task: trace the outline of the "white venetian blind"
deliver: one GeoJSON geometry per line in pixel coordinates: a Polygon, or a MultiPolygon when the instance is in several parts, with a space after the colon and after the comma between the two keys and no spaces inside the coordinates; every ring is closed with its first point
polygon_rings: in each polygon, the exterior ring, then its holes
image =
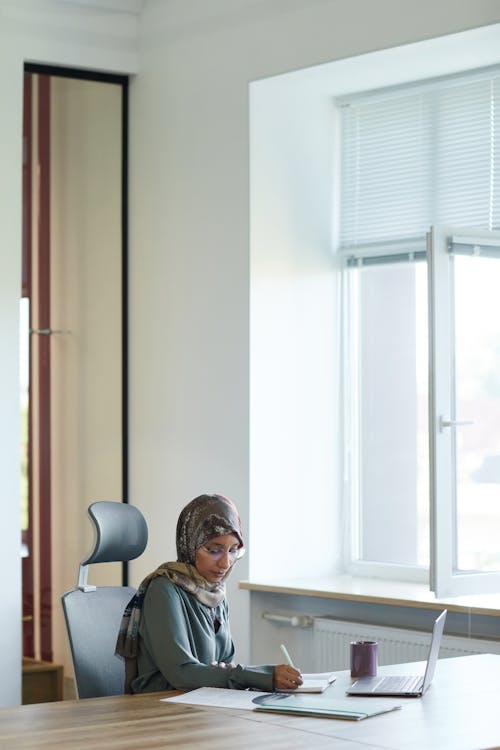
{"type": "Polygon", "coordinates": [[[338,103],[341,120],[341,182],[340,251],[360,257],[366,254],[385,254],[424,248],[425,232],[434,224],[486,229],[500,228],[500,69],[489,69],[469,76],[453,77],[343,99],[338,103]]]}

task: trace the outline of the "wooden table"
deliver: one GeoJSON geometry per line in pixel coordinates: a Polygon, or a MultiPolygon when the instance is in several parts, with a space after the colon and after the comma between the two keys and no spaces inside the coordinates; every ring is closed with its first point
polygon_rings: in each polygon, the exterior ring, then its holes
{"type": "MultiPolygon", "coordinates": [[[[114,697],[32,705],[0,710],[0,749],[21,750],[40,748],[83,750],[147,750],[151,748],[189,748],[193,750],[292,750],[296,748],[340,750],[470,750],[500,748],[500,655],[482,655],[439,660],[433,685],[423,698],[396,700],[404,705],[402,710],[358,722],[254,713],[250,711],[187,706],[182,704],[159,702],[168,693],[114,697]]],[[[337,681],[328,691],[333,696],[342,696],[351,679],[347,672],[339,672],[337,681]]],[[[405,673],[421,673],[422,662],[403,666],[405,673]]],[[[381,668],[380,673],[401,674],[402,665],[381,668]]]]}

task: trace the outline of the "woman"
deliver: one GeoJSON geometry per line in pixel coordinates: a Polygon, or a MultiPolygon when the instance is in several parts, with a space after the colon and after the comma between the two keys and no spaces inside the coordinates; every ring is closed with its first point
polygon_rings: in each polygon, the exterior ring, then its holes
{"type": "Polygon", "coordinates": [[[245,553],[239,516],[233,502],[220,495],[201,495],[190,502],[180,513],[176,531],[177,561],[164,563],[144,580],[125,611],[117,643],[116,653],[124,657],[126,664],[125,692],[139,693],[173,689],[191,689],[206,686],[241,689],[251,688],[264,691],[294,689],[303,682],[299,671],[288,665],[268,665],[248,667],[233,663],[234,649],[230,634],[227,602],[225,598],[225,582],[236,560],[245,553]]]}

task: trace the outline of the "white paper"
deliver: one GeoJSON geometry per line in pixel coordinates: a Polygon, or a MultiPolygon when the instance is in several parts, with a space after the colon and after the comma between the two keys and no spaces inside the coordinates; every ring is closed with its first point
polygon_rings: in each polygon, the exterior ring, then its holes
{"type": "Polygon", "coordinates": [[[159,699],[165,702],[174,702],[195,705],[250,710],[255,709],[255,705],[252,701],[256,696],[269,695],[269,693],[256,691],[206,687],[193,690],[184,694],[167,698],[159,699]]]}

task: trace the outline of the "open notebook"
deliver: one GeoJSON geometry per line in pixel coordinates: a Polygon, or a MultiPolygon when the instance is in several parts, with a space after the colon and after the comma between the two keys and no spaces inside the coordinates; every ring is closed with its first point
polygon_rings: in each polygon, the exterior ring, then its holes
{"type": "Polygon", "coordinates": [[[326,672],[324,673],[302,673],[303,684],[297,688],[292,690],[281,690],[280,693],[319,693],[323,692],[335,681],[336,677],[333,673],[326,672]]]}

